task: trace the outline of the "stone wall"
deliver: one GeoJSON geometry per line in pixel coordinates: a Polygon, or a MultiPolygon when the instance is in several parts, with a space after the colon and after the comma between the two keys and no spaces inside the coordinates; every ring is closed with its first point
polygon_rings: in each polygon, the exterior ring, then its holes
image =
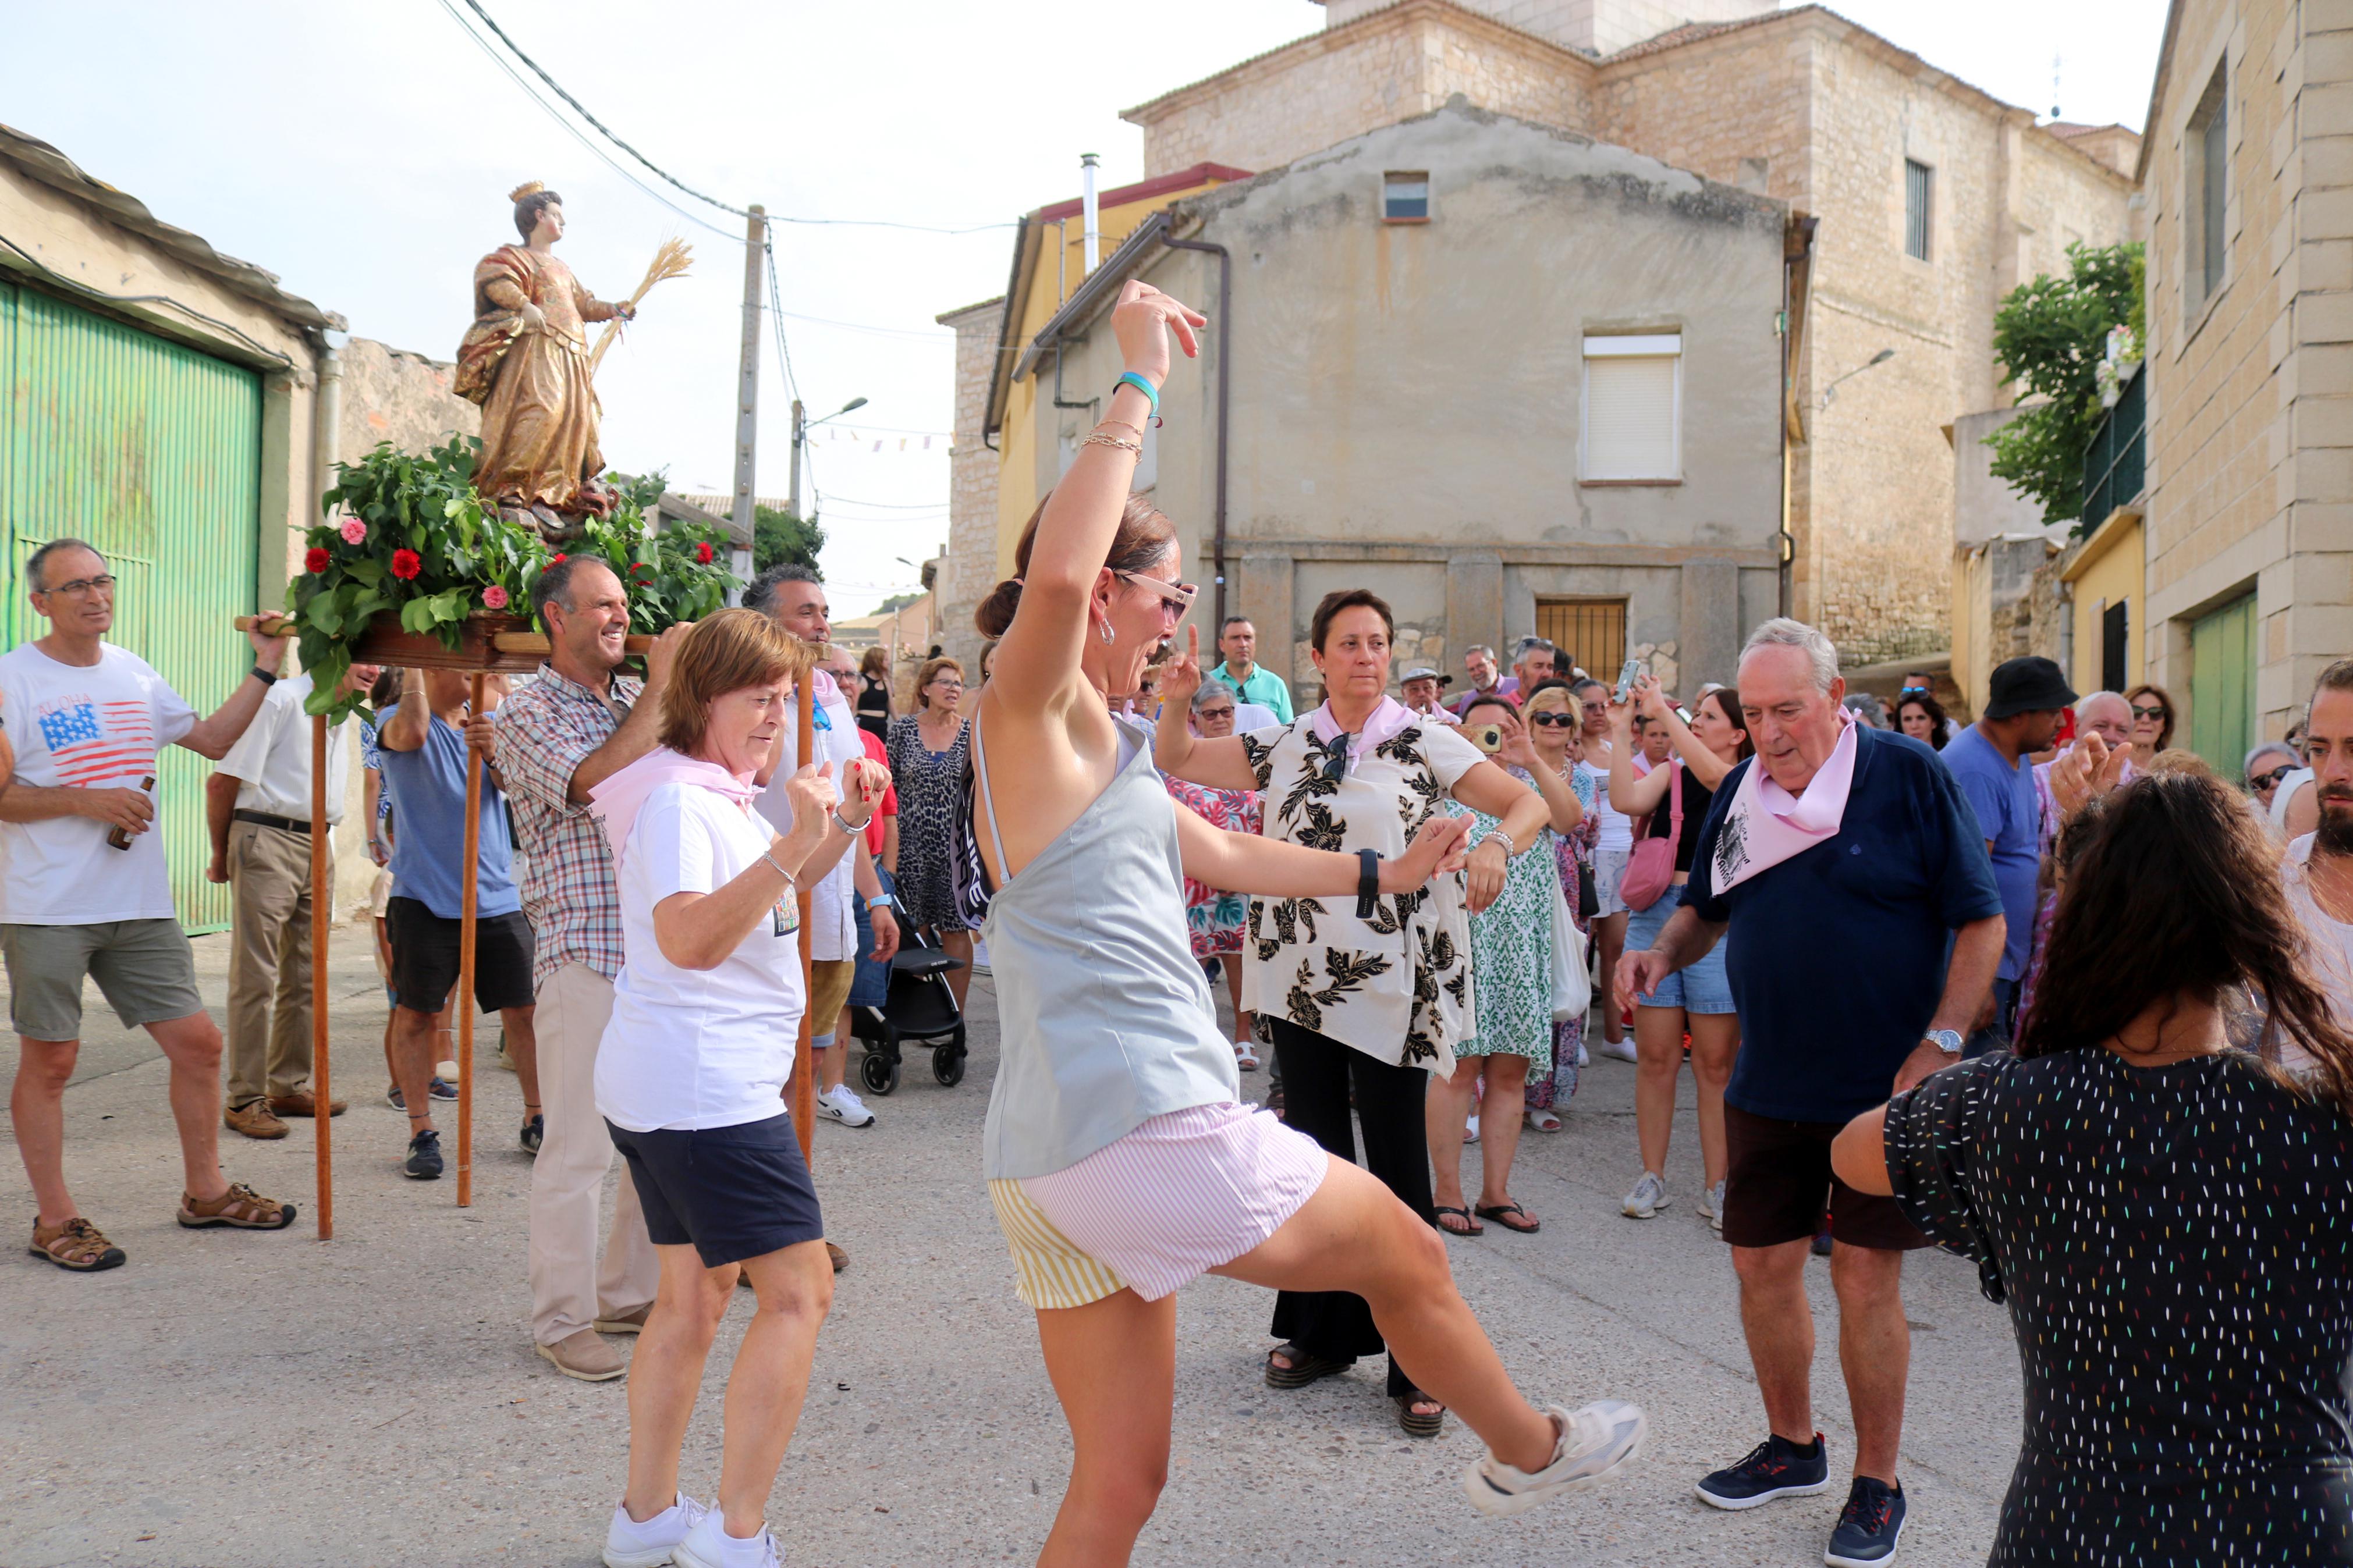
{"type": "Polygon", "coordinates": [[[937,608],[936,637],[945,653],[959,659],[976,679],[981,637],[974,623],[974,611],[997,584],[999,454],[984,445],[982,428],[1004,303],[999,298],[943,314],[935,319],[956,332],[954,429],[950,465],[950,531],[946,552],[934,576],[933,597],[937,608]]]}
{"type": "MultiPolygon", "coordinates": [[[[1737,19],[1774,9],[1774,0],[1459,0],[1465,7],[1564,47],[1603,56],[1687,24],[1737,19]]],[[[1326,27],[1343,26],[1389,6],[1396,0],[1327,0],[1326,27]]]]}
{"type": "Polygon", "coordinates": [[[452,393],[455,364],[353,336],[337,352],[342,382],[336,446],[339,461],[356,463],[381,442],[389,441],[400,451],[421,452],[447,443],[453,435],[480,436],[480,407],[452,393]]]}

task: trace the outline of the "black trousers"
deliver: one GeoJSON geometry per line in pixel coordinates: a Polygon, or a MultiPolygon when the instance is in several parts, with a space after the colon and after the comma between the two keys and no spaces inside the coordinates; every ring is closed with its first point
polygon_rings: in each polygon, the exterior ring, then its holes
{"type": "MultiPolygon", "coordinates": [[[[1268,1021],[1282,1075],[1287,1124],[1312,1138],[1335,1158],[1363,1166],[1427,1223],[1434,1220],[1424,1112],[1428,1071],[1418,1065],[1388,1066],[1338,1041],[1271,1016],[1268,1021]],[[1356,1159],[1356,1130],[1351,1120],[1350,1089],[1354,1085],[1356,1122],[1363,1128],[1364,1159],[1356,1159]]],[[[1273,1335],[1317,1356],[1348,1362],[1387,1349],[1366,1300],[1353,1292],[1278,1292],[1271,1327],[1273,1335]]],[[[1390,1357],[1387,1390],[1393,1396],[1412,1391],[1415,1385],[1390,1357]]]]}

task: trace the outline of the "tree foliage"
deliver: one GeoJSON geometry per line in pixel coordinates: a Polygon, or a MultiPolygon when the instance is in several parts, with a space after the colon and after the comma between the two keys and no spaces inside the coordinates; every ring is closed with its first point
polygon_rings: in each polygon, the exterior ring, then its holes
{"type": "Polygon", "coordinates": [[[755,505],[753,550],[754,571],[763,571],[779,563],[793,563],[821,572],[818,557],[827,539],[823,529],[815,518],[801,518],[786,509],[755,505]]]}
{"type": "Polygon", "coordinates": [[[2140,243],[2097,247],[2078,244],[2068,247],[2069,276],[2041,276],[2013,289],[2003,300],[1993,321],[1995,358],[2023,400],[2040,398],[1985,440],[1994,450],[1992,474],[2042,503],[2046,522],[2080,520],[2083,507],[2083,463],[2105,414],[2101,404],[2096,374],[2111,328],[2128,326],[2144,338],[2144,253],[2140,243]]]}

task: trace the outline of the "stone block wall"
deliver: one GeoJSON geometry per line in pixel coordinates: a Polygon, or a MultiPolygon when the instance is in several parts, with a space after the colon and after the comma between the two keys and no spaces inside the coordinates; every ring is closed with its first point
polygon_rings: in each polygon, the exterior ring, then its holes
{"type": "Polygon", "coordinates": [[[480,426],[480,407],[453,394],[455,364],[353,336],[338,352],[342,382],[336,446],[339,461],[355,463],[380,443],[387,440],[402,451],[421,452],[447,443],[454,435],[479,436],[480,426]]]}
{"type": "Polygon", "coordinates": [[[1004,301],[998,298],[936,317],[956,332],[954,430],[950,466],[950,530],[946,552],[934,580],[937,638],[947,655],[958,658],[976,678],[981,637],[974,623],[974,612],[997,583],[999,454],[983,444],[982,427],[1004,301]]]}
{"type": "MultiPolygon", "coordinates": [[[[1688,23],[1733,20],[1772,9],[1776,0],[1459,0],[1465,7],[1555,43],[1590,53],[1606,55],[1688,23]]],[[[1396,0],[1326,0],[1326,27],[1344,26],[1394,4],[1396,0]]]]}

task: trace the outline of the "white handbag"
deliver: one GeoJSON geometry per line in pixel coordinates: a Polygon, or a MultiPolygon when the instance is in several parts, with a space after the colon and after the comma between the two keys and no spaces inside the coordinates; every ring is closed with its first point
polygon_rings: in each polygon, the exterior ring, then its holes
{"type": "Polygon", "coordinates": [[[1577,928],[1565,895],[1556,877],[1552,890],[1552,966],[1553,1019],[1556,1023],[1584,1018],[1591,1004],[1591,983],[1588,972],[1585,934],[1577,928]]]}

